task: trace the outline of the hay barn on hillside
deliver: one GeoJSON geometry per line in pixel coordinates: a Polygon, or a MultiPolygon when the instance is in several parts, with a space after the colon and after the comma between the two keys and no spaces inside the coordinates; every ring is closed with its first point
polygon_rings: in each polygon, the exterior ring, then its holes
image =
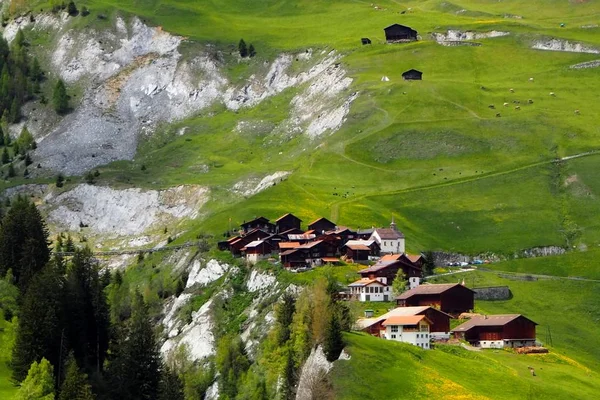
{"type": "Polygon", "coordinates": [[[423,74],[422,72],[415,69],[411,69],[402,73],[402,78],[405,80],[422,80],[422,76],[423,74]]]}
{"type": "Polygon", "coordinates": [[[394,24],[384,28],[387,43],[407,41],[417,41],[417,31],[409,27],[402,25],[398,24],[394,24]]]}

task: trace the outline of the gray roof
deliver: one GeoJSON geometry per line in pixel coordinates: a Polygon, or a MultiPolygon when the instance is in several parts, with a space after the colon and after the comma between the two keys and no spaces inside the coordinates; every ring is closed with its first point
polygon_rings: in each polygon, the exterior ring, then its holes
{"type": "Polygon", "coordinates": [[[466,322],[456,327],[451,331],[456,332],[464,332],[469,330],[475,327],[482,326],[503,326],[516,319],[520,317],[525,318],[536,325],[538,324],[534,322],[525,317],[520,314],[503,314],[501,315],[488,315],[476,316],[472,318],[466,322]]]}
{"type": "Polygon", "coordinates": [[[404,234],[402,232],[389,228],[378,228],[373,232],[377,232],[377,233],[382,240],[394,240],[404,238],[404,234]]]}
{"type": "Polygon", "coordinates": [[[395,299],[405,300],[415,295],[417,295],[424,294],[422,295],[433,294],[440,294],[454,287],[459,286],[463,287],[468,290],[473,291],[458,283],[452,284],[426,284],[420,285],[403,293],[395,299]]]}

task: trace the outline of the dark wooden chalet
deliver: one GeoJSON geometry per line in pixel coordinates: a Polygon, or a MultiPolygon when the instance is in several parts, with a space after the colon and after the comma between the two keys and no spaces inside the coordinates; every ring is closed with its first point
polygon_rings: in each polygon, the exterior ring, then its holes
{"type": "Polygon", "coordinates": [[[371,229],[358,229],[356,233],[357,235],[357,239],[359,239],[368,240],[371,236],[374,231],[374,228],[369,228],[371,229]]]}
{"type": "Polygon", "coordinates": [[[403,80],[422,80],[422,76],[423,74],[422,72],[415,69],[410,69],[410,70],[403,72],[402,75],[403,80]]]}
{"type": "Polygon", "coordinates": [[[433,306],[449,314],[456,316],[461,313],[471,311],[474,307],[474,291],[458,283],[456,284],[425,284],[409,290],[403,293],[396,298],[398,306],[402,307],[407,306],[433,306]]]}
{"type": "Polygon", "coordinates": [[[410,28],[406,26],[398,24],[394,24],[384,28],[387,43],[410,41],[417,41],[417,31],[410,28]]]}
{"type": "Polygon", "coordinates": [[[280,232],[280,234],[286,236],[292,234],[301,235],[305,233],[302,229],[298,228],[292,228],[282,232],[280,232]]]}
{"type": "Polygon", "coordinates": [[[362,45],[369,45],[371,44],[371,40],[368,38],[361,38],[361,41],[362,45]]]}
{"type": "Polygon", "coordinates": [[[378,256],[380,252],[380,248],[376,241],[372,240],[348,240],[342,248],[342,253],[345,254],[347,258],[351,259],[356,262],[364,261],[368,261],[370,256],[378,256]]]}
{"type": "Polygon", "coordinates": [[[308,225],[308,230],[312,230],[316,232],[314,233],[321,234],[328,231],[336,230],[336,224],[323,217],[320,218],[312,222],[308,225]]]}
{"type": "Polygon", "coordinates": [[[534,346],[536,341],[536,323],[520,314],[510,314],[508,315],[495,315],[475,316],[468,321],[458,326],[452,330],[456,338],[462,339],[466,340],[475,346],[497,348],[498,347],[513,347],[534,346]]]}
{"type": "Polygon", "coordinates": [[[258,262],[258,261],[271,255],[274,249],[274,248],[270,243],[265,240],[255,240],[245,245],[241,250],[242,254],[246,256],[247,261],[254,263],[258,262]]]}
{"type": "Polygon", "coordinates": [[[240,225],[243,232],[245,234],[255,229],[260,229],[266,232],[271,233],[275,233],[276,226],[274,224],[270,223],[268,218],[262,217],[258,217],[250,221],[245,222],[240,225]]]}
{"type": "Polygon", "coordinates": [[[408,278],[415,277],[422,277],[422,272],[421,268],[411,263],[407,263],[399,259],[398,261],[386,262],[379,261],[378,263],[368,268],[358,271],[361,277],[374,279],[380,277],[385,277],[387,285],[391,285],[397,275],[399,270],[402,270],[404,275],[408,278]]]}
{"type": "Polygon", "coordinates": [[[229,243],[229,250],[235,255],[240,255],[242,251],[240,250],[244,247],[249,243],[253,241],[260,240],[267,238],[272,235],[260,229],[254,229],[250,231],[245,235],[238,238],[229,243]]]}
{"type": "Polygon", "coordinates": [[[323,261],[322,258],[326,256],[326,246],[322,240],[316,240],[316,241],[305,243],[294,248],[285,250],[280,253],[280,258],[283,265],[288,268],[293,268],[297,267],[321,265],[323,261]]]}
{"type": "Polygon", "coordinates": [[[285,232],[289,230],[294,229],[300,230],[302,220],[290,213],[288,213],[278,218],[275,222],[276,228],[276,232],[281,233],[285,232]]]}
{"type": "Polygon", "coordinates": [[[381,331],[385,330],[383,323],[387,318],[394,316],[425,315],[431,322],[430,331],[432,334],[437,333],[447,337],[450,330],[450,320],[452,317],[448,314],[429,306],[420,306],[418,307],[403,307],[394,309],[379,317],[363,320],[359,325],[361,330],[375,336],[380,336],[381,331]]]}

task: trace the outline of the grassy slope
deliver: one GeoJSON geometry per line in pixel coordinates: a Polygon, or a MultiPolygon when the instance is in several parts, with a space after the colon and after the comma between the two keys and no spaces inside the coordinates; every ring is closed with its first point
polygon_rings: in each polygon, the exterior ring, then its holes
{"type": "Polygon", "coordinates": [[[15,324],[5,321],[2,314],[0,312],[0,398],[5,399],[11,399],[15,394],[17,389],[11,382],[11,371],[7,364],[10,360],[11,351],[14,340],[14,332],[15,324]]]}

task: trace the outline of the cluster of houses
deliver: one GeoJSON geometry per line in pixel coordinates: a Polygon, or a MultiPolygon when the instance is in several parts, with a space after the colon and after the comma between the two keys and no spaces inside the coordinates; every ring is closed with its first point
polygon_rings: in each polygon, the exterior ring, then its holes
{"type": "Polygon", "coordinates": [[[357,321],[357,328],[380,338],[413,344],[424,349],[429,349],[431,341],[449,339],[452,335],[457,339],[465,340],[474,346],[484,348],[527,347],[536,345],[536,323],[521,314],[489,315],[470,314],[470,319],[450,330],[450,319],[457,318],[462,314],[470,312],[474,307],[474,291],[468,288],[462,283],[455,284],[424,284],[410,289],[395,298],[397,307],[378,317],[374,317],[368,312],[367,317],[357,321]]]}
{"type": "Polygon", "coordinates": [[[367,264],[372,260],[378,259],[383,254],[399,253],[405,256],[398,262],[411,264],[420,273],[420,265],[416,266],[421,256],[408,256],[403,254],[405,250],[405,237],[398,229],[393,220],[389,228],[353,229],[337,225],[325,218],[319,218],[308,224],[306,230],[302,229],[302,220],[288,212],[273,222],[262,216],[241,224],[238,234],[231,238],[218,244],[220,250],[226,250],[237,256],[245,257],[249,263],[255,263],[263,259],[278,258],[283,266],[294,270],[338,263],[344,261],[367,264]]]}
{"type": "MultiPolygon", "coordinates": [[[[384,28],[385,35],[387,43],[397,43],[410,42],[418,40],[418,32],[410,27],[396,23],[384,28]]],[[[402,78],[405,80],[422,80],[423,73],[420,71],[415,69],[411,69],[402,73],[402,78]]],[[[361,38],[361,43],[364,45],[370,45],[372,41],[368,38],[361,38]]]]}

